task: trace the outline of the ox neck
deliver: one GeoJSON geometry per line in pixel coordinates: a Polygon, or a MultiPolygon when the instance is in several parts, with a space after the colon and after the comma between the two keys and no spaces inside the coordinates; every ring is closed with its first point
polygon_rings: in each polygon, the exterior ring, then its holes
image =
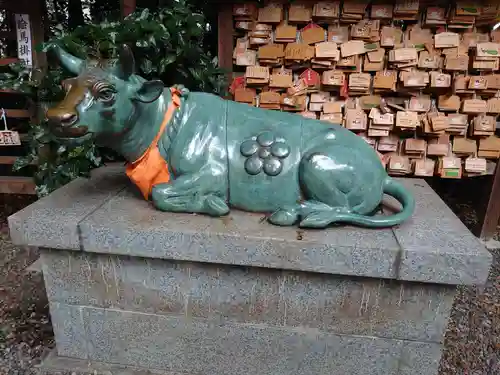
{"type": "Polygon", "coordinates": [[[166,89],[164,94],[153,103],[138,103],[136,111],[129,121],[134,124],[127,133],[125,133],[120,141],[117,145],[119,149],[116,149],[128,162],[133,163],[141,157],[151,145],[159,131],[169,104],[171,100],[170,92],[166,89]]]}

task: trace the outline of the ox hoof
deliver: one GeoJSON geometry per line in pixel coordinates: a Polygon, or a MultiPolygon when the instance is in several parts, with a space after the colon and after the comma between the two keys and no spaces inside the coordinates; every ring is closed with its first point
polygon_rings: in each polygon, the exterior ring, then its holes
{"type": "Polygon", "coordinates": [[[208,195],[204,198],[205,200],[204,204],[206,211],[206,213],[212,216],[222,216],[228,214],[230,210],[229,207],[225,201],[221,198],[217,196],[213,195],[208,195]]]}
{"type": "Polygon", "coordinates": [[[284,226],[289,226],[293,225],[297,222],[298,218],[298,214],[295,210],[291,210],[279,209],[271,215],[268,219],[269,222],[275,225],[284,226]]]}

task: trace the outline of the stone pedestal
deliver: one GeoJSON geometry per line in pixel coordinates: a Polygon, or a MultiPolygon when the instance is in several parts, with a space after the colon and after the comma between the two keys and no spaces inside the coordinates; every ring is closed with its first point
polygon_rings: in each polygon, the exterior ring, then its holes
{"type": "Polygon", "coordinates": [[[67,369],[76,373],[130,374],[257,375],[305,374],[318,375],[429,375],[437,373],[443,339],[457,284],[484,284],[491,262],[490,255],[423,180],[402,180],[415,194],[417,207],[413,218],[397,228],[380,230],[340,227],[319,231],[276,227],[262,221],[262,216],[234,211],[226,218],[211,218],[199,215],[163,213],[155,210],[141,198],[117,166],[98,169],[90,180],[79,179],[9,218],[11,236],[16,244],[42,247],[43,271],[50,307],[57,349],[42,365],[42,373],[53,374],[67,369]]]}

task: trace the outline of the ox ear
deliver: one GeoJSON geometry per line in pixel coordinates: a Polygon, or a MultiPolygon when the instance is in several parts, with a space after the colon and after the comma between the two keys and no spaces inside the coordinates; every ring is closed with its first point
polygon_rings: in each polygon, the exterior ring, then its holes
{"type": "Polygon", "coordinates": [[[162,81],[158,80],[151,80],[153,81],[148,81],[142,84],[141,88],[137,92],[134,99],[140,102],[145,103],[150,103],[156,101],[163,93],[164,89],[164,85],[162,81]]]}
{"type": "Polygon", "coordinates": [[[119,62],[120,74],[122,79],[127,80],[135,71],[135,60],[131,48],[127,45],[122,45],[119,54],[119,62]]]}

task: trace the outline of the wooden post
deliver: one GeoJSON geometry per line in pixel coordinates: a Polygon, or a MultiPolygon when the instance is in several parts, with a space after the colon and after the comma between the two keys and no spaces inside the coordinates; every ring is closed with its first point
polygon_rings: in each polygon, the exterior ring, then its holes
{"type": "Polygon", "coordinates": [[[121,9],[121,13],[123,17],[125,17],[134,12],[136,8],[136,0],[122,0],[120,1],[121,9]]]}
{"type": "Polygon", "coordinates": [[[232,56],[233,50],[233,36],[234,32],[233,28],[232,7],[230,3],[219,3],[218,20],[218,58],[220,67],[228,71],[227,79],[230,85],[232,78],[233,60],[232,56]]]}
{"type": "Polygon", "coordinates": [[[484,215],[481,219],[482,219],[479,235],[480,238],[486,240],[491,239],[495,233],[500,219],[500,161],[498,161],[494,176],[490,194],[488,199],[487,204],[484,210],[484,215]]]}
{"type": "MultiPolygon", "coordinates": [[[[32,46],[34,51],[36,46],[44,42],[44,28],[42,22],[42,11],[43,7],[42,0],[36,0],[26,9],[31,9],[30,14],[30,19],[32,30],[32,46]]],[[[46,54],[42,52],[33,51],[34,67],[44,70],[46,66],[46,54]]]]}

